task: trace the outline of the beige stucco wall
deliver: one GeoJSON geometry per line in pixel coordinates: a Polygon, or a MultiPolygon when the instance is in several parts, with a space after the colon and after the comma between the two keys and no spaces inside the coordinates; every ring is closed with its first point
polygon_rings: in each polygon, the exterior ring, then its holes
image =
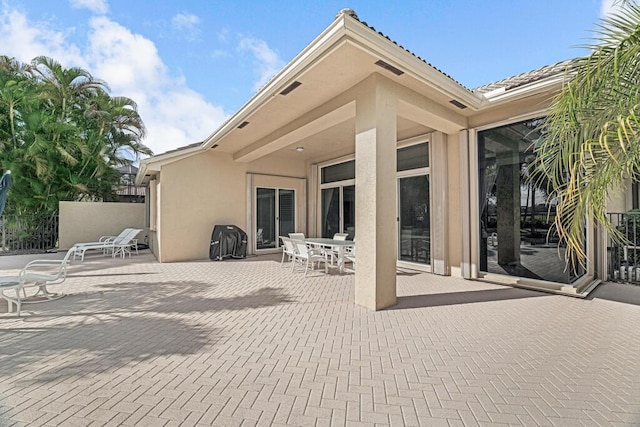
{"type": "Polygon", "coordinates": [[[232,155],[211,150],[162,166],[159,202],[161,214],[158,225],[161,238],[158,242],[159,247],[159,259],[164,262],[204,259],[208,257],[212,227],[216,224],[233,224],[247,230],[247,173],[286,176],[305,178],[306,166],[303,162],[270,157],[249,163],[234,162],[232,155]]]}
{"type": "Polygon", "coordinates": [[[59,203],[59,248],[65,250],[70,248],[74,243],[96,241],[103,235],[118,235],[124,228],[138,228],[144,230],[139,236],[144,242],[145,230],[145,205],[141,203],[116,203],[84,202],[64,202],[59,203]]]}

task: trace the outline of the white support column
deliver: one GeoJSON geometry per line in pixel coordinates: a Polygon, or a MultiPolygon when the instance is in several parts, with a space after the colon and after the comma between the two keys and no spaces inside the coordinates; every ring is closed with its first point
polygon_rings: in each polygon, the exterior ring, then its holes
{"type": "Polygon", "coordinates": [[[461,272],[463,278],[468,279],[472,278],[471,245],[471,223],[472,219],[471,214],[471,190],[470,167],[469,140],[468,131],[464,130],[459,133],[460,173],[460,201],[462,236],[461,272]]]}
{"type": "Polygon", "coordinates": [[[431,146],[430,166],[431,194],[431,228],[433,273],[441,275],[450,275],[449,254],[449,243],[448,228],[449,230],[448,174],[447,135],[440,132],[433,132],[430,142],[431,146]]]}
{"type": "Polygon", "coordinates": [[[384,79],[374,74],[369,80],[356,100],[356,232],[357,238],[355,288],[355,303],[373,310],[380,310],[396,304],[396,260],[397,256],[396,179],[397,109],[397,100],[394,94],[385,83],[384,79]]]}

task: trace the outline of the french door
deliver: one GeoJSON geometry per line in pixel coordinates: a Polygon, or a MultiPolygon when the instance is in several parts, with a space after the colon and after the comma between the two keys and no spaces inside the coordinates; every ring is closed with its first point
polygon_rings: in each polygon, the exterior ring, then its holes
{"type": "Polygon", "coordinates": [[[291,189],[258,187],[256,189],[256,231],[255,240],[256,250],[271,249],[279,248],[280,244],[278,237],[282,235],[286,236],[290,233],[295,232],[296,227],[295,220],[295,208],[296,204],[295,197],[295,190],[291,189]]]}

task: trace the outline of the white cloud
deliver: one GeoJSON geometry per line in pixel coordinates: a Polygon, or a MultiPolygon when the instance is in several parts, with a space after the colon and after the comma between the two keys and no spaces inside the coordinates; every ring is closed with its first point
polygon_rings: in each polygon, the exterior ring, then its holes
{"type": "Polygon", "coordinates": [[[200,32],[199,26],[200,22],[200,19],[197,15],[189,13],[179,13],[173,17],[171,21],[171,25],[172,29],[188,40],[195,40],[199,38],[200,32]]]}
{"type": "Polygon", "coordinates": [[[183,77],[173,75],[160,57],[155,45],[152,41],[103,16],[90,19],[86,48],[82,49],[68,41],[64,33],[51,30],[45,23],[29,21],[27,16],[18,11],[5,9],[0,15],[0,45],[6,47],[3,53],[26,63],[36,56],[41,55],[50,56],[66,66],[80,66],[88,70],[96,77],[108,82],[113,95],[127,96],[135,101],[149,133],[144,141],[156,154],[202,140],[214,130],[227,117],[222,107],[210,103],[201,95],[188,87],[183,77]]]}
{"type": "Polygon", "coordinates": [[[108,4],[106,0],[70,0],[71,7],[78,9],[85,8],[95,13],[104,14],[108,12],[108,4]]]}
{"type": "Polygon", "coordinates": [[[59,61],[85,67],[89,64],[84,61],[78,46],[66,44],[66,35],[61,32],[51,30],[46,22],[38,22],[28,21],[27,16],[15,10],[10,10],[5,4],[0,15],[0,44],[3,48],[2,54],[15,58],[23,62],[30,62],[35,56],[46,55],[59,61]]]}
{"type": "Polygon", "coordinates": [[[283,67],[284,63],[277,53],[269,47],[265,41],[252,37],[242,37],[239,44],[240,50],[249,52],[254,56],[255,71],[258,75],[258,79],[254,85],[253,90],[257,91],[259,89],[263,86],[283,67]]]}
{"type": "Polygon", "coordinates": [[[600,13],[600,17],[604,19],[609,17],[615,14],[620,11],[621,5],[621,0],[602,0],[601,4],[600,13]]]}
{"type": "Polygon", "coordinates": [[[200,22],[200,18],[197,15],[188,13],[179,13],[173,17],[171,21],[173,28],[180,30],[191,30],[197,27],[200,22]]]}

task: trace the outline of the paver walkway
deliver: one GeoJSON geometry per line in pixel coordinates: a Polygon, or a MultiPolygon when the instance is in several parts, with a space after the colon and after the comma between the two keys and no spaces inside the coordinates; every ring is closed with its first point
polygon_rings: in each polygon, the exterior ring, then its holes
{"type": "Polygon", "coordinates": [[[69,294],[61,300],[27,306],[23,318],[17,318],[0,305],[0,425],[227,425],[421,425],[425,426],[500,425],[640,425],[640,289],[610,284],[602,285],[591,299],[584,300],[425,274],[402,274],[398,276],[399,305],[393,309],[373,313],[353,304],[353,275],[315,274],[306,279],[281,267],[274,257],[258,257],[244,261],[159,264],[148,254],[125,261],[96,258],[73,266],[67,282],[58,288],[69,294]]]}

